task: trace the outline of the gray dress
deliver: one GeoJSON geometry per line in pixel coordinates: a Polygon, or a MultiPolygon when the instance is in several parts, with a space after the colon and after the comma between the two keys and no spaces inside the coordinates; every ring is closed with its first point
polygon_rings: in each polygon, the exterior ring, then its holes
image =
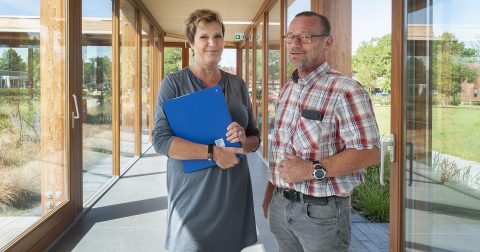
{"type": "MultiPolygon", "coordinates": [[[[207,251],[211,252],[220,251],[239,251],[245,247],[255,244],[257,240],[250,175],[246,157],[243,157],[239,164],[232,168],[223,170],[218,167],[214,167],[190,173],[184,173],[181,161],[169,157],[167,163],[168,213],[166,247],[169,251],[207,251]]],[[[155,151],[166,156],[173,139],[172,133],[162,108],[163,102],[205,88],[203,82],[196,77],[187,67],[166,77],[161,85],[156,104],[153,134],[153,143],[155,151]]],[[[255,134],[258,138],[260,134],[253,116],[252,108],[244,80],[236,76],[222,71],[222,78],[219,84],[222,88],[233,120],[239,123],[245,129],[247,137],[255,134]]]]}

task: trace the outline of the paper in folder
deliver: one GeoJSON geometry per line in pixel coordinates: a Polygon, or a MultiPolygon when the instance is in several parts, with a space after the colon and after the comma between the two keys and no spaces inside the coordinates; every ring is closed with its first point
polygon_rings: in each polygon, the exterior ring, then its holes
{"type": "MultiPolygon", "coordinates": [[[[240,143],[230,143],[226,138],[227,127],[232,121],[222,90],[220,86],[216,86],[211,88],[205,89],[172,99],[164,102],[163,107],[168,121],[174,135],[193,142],[203,144],[214,144],[218,146],[236,147],[240,147],[240,143]]],[[[182,160],[184,172],[191,172],[214,166],[216,162],[205,160],[182,160]]]]}

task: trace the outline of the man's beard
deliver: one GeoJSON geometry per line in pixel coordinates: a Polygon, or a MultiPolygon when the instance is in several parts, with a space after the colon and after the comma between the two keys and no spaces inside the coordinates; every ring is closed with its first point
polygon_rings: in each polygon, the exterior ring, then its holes
{"type": "Polygon", "coordinates": [[[297,61],[296,63],[292,62],[292,60],[290,57],[290,62],[298,69],[307,69],[311,67],[313,61],[306,53],[302,59],[297,59],[297,61]]]}

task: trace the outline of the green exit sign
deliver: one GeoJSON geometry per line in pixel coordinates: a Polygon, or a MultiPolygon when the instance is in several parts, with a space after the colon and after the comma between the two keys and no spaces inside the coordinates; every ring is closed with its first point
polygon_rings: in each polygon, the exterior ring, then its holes
{"type": "Polygon", "coordinates": [[[235,41],[240,41],[244,40],[244,33],[236,33],[235,36],[235,41]]]}

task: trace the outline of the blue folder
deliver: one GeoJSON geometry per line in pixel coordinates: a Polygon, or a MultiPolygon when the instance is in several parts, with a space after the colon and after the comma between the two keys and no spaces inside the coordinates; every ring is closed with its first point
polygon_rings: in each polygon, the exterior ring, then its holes
{"type": "MultiPolygon", "coordinates": [[[[230,147],[241,147],[239,143],[230,143],[226,138],[227,127],[232,121],[222,90],[220,86],[216,86],[211,88],[205,89],[172,99],[164,102],[163,107],[168,121],[174,135],[193,142],[203,144],[212,144],[221,145],[222,139],[225,146],[230,147]]],[[[182,160],[184,172],[191,172],[214,166],[216,162],[205,160],[182,160]]]]}

